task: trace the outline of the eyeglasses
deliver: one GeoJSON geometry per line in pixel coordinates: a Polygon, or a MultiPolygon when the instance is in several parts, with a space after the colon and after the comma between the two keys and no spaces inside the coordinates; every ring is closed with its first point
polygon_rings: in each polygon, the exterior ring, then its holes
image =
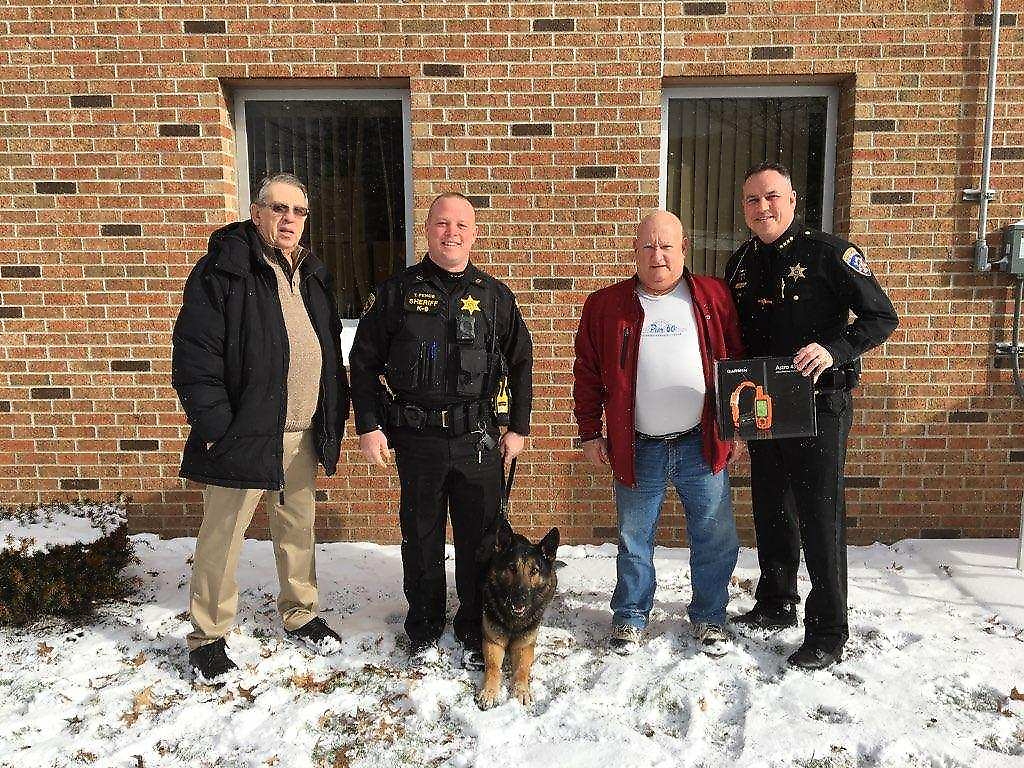
{"type": "Polygon", "coordinates": [[[277,215],[282,216],[286,214],[290,211],[298,218],[304,218],[308,216],[310,210],[306,207],[300,206],[292,206],[282,203],[258,203],[263,207],[269,208],[277,215]]]}

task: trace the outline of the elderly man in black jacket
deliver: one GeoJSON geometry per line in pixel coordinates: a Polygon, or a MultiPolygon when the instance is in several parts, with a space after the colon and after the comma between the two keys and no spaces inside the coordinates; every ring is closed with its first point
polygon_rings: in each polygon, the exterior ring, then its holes
{"type": "Polygon", "coordinates": [[[281,173],[264,181],[251,208],[251,220],[228,225],[212,233],[207,255],[198,262],[188,279],[173,336],[172,382],[191,426],[181,465],[182,476],[205,484],[203,521],[198,535],[190,594],[190,614],[194,629],[189,635],[190,664],[198,679],[215,680],[237,668],[227,655],[224,636],[234,621],[238,597],[235,573],[245,531],[265,490],[280,587],[278,606],[288,636],[324,654],[340,649],[340,637],[318,616],[314,552],[314,488],[318,462],[330,476],[336,470],[348,407],[348,387],[340,346],[340,322],[328,269],[299,244],[309,211],[305,186],[296,176],[281,173]]]}

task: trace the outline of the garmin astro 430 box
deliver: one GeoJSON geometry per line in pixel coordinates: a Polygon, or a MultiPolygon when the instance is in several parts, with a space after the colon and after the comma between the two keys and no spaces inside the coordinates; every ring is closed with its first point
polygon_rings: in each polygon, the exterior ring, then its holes
{"type": "Polygon", "coordinates": [[[794,365],[792,357],[769,357],[740,360],[723,360],[715,362],[717,416],[721,437],[726,440],[737,439],[750,440],[808,436],[816,435],[817,429],[812,378],[801,375],[794,365]]]}

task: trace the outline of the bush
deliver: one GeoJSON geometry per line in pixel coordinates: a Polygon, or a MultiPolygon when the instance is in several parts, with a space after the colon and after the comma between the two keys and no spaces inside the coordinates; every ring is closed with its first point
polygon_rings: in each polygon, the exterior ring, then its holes
{"type": "Polygon", "coordinates": [[[130,589],[121,577],[121,570],[134,560],[127,534],[127,516],[123,505],[81,503],[68,505],[56,504],[36,509],[0,512],[0,624],[21,625],[34,621],[44,615],[80,615],[90,612],[95,602],[125,595],[130,589]]]}

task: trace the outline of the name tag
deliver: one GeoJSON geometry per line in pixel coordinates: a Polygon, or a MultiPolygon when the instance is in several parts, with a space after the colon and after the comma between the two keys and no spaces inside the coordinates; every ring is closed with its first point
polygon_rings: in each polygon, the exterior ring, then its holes
{"type": "Polygon", "coordinates": [[[432,291],[421,289],[415,289],[406,295],[404,303],[404,307],[407,312],[412,312],[424,314],[437,314],[441,301],[441,297],[432,291]]]}

